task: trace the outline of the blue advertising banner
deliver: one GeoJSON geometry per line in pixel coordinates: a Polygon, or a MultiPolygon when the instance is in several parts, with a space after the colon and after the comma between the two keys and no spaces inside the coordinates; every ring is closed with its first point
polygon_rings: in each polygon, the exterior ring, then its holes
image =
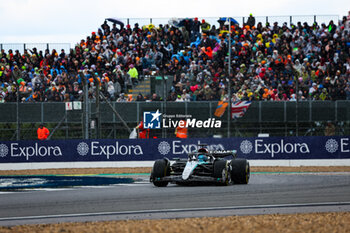
{"type": "Polygon", "coordinates": [[[350,136],[335,136],[333,137],[293,137],[241,138],[224,138],[220,139],[214,138],[172,139],[122,139],[114,140],[110,139],[96,140],[61,140],[39,141],[0,141],[0,163],[33,162],[68,162],[91,161],[151,161],[165,157],[171,158],[186,158],[189,152],[197,150],[199,144],[207,144],[209,150],[237,150],[238,157],[257,160],[270,159],[268,160],[299,159],[350,159],[350,136]]]}

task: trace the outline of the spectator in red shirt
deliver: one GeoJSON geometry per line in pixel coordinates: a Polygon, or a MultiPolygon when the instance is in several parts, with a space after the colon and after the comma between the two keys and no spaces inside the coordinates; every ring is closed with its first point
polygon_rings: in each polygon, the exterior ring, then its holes
{"type": "Polygon", "coordinates": [[[147,139],[149,138],[149,134],[150,130],[149,129],[145,129],[144,127],[143,120],[141,120],[141,122],[139,124],[136,128],[137,129],[139,129],[139,138],[143,139],[147,139]]]}
{"type": "Polygon", "coordinates": [[[45,125],[41,124],[40,125],[37,131],[39,141],[40,140],[46,140],[50,134],[49,130],[45,127],[43,126],[45,125]]]}

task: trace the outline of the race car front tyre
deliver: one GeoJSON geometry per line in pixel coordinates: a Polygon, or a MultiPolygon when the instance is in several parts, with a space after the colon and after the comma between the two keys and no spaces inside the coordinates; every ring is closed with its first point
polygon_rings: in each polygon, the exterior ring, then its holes
{"type": "Polygon", "coordinates": [[[248,184],[250,176],[250,167],[249,162],[245,159],[235,159],[231,161],[231,177],[232,181],[236,184],[248,184]]]}
{"type": "Polygon", "coordinates": [[[160,181],[157,179],[170,175],[170,165],[168,161],[164,159],[159,159],[161,160],[156,160],[153,167],[151,175],[153,184],[158,187],[164,187],[168,185],[168,181],[160,181]]]}
{"type": "Polygon", "coordinates": [[[231,176],[228,169],[229,165],[227,161],[225,160],[218,160],[214,162],[213,173],[214,178],[216,178],[221,181],[219,184],[224,185],[228,185],[231,181],[231,176]]]}

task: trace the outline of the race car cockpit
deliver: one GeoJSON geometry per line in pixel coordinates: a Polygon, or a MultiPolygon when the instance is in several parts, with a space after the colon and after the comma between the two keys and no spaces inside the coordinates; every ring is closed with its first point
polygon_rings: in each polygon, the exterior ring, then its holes
{"type": "Polygon", "coordinates": [[[198,157],[197,157],[199,162],[207,162],[209,160],[208,156],[209,152],[208,149],[204,148],[200,148],[198,151],[198,157]]]}

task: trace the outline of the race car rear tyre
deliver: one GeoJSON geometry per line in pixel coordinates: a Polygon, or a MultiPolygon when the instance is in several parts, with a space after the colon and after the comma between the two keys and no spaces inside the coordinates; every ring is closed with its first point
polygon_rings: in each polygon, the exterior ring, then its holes
{"type": "Polygon", "coordinates": [[[248,184],[250,176],[250,167],[249,162],[245,159],[235,159],[231,161],[231,177],[232,181],[236,184],[248,184]]]}
{"type": "Polygon", "coordinates": [[[220,184],[223,185],[228,185],[231,181],[231,176],[229,172],[228,166],[228,162],[225,160],[218,160],[214,162],[213,173],[214,178],[218,178],[222,179],[220,184]]]}
{"type": "Polygon", "coordinates": [[[151,175],[152,173],[153,184],[158,187],[164,187],[168,185],[168,181],[157,181],[158,178],[162,178],[170,175],[170,165],[168,161],[164,159],[159,159],[161,160],[156,160],[153,167],[152,171],[151,175]]]}

